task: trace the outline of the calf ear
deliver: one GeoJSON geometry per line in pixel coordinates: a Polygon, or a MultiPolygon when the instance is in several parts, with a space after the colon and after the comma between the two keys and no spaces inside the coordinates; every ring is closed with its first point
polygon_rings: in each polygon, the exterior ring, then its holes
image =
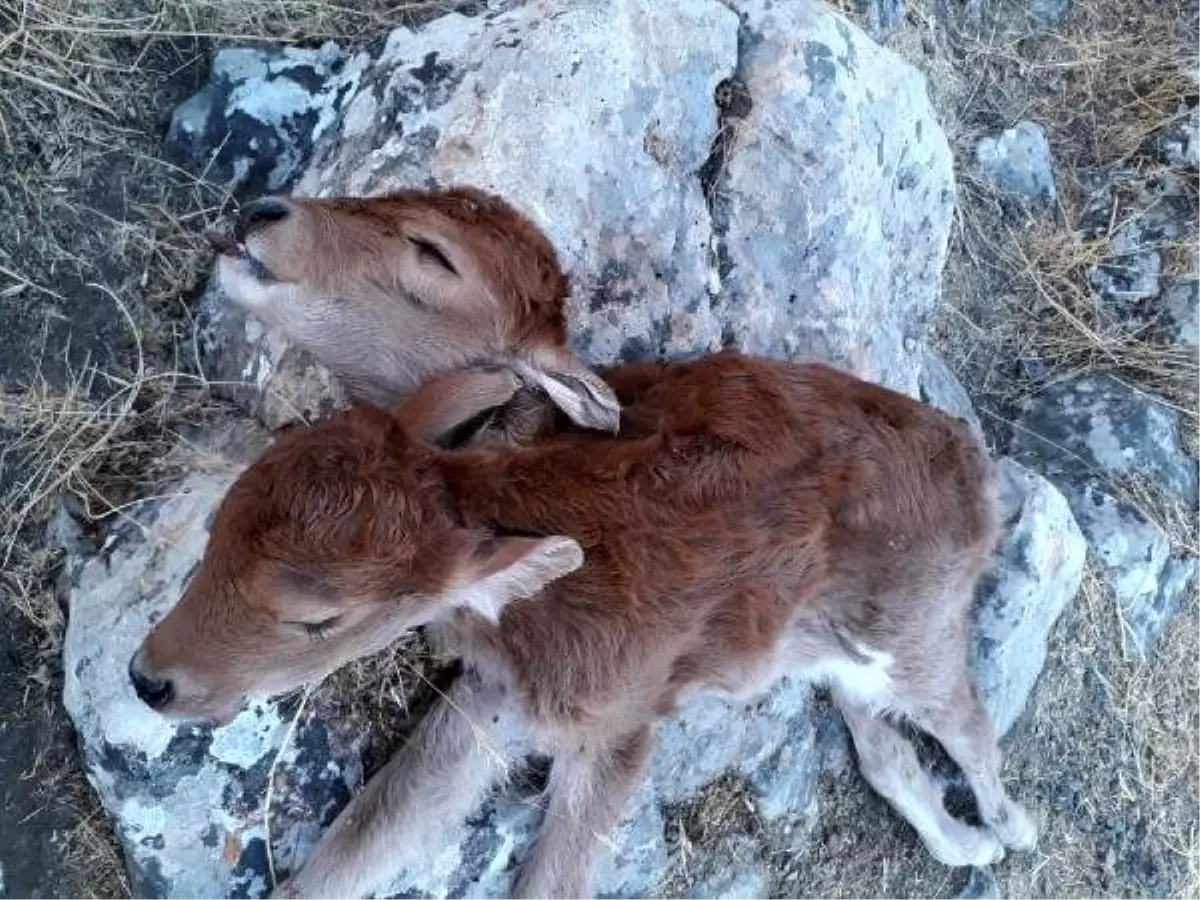
{"type": "Polygon", "coordinates": [[[572,421],[581,426],[616,433],[620,422],[620,404],[613,390],[597,375],[591,371],[569,350],[561,348],[551,351],[543,351],[514,362],[514,368],[521,377],[546,391],[553,403],[566,413],[572,421]]]}
{"type": "Polygon", "coordinates": [[[410,436],[426,442],[440,442],[453,432],[490,410],[509,401],[521,384],[515,373],[507,367],[476,366],[453,371],[426,381],[421,387],[393,409],[393,414],[410,436]]]}
{"type": "Polygon", "coordinates": [[[509,602],[533,596],[550,583],[574,571],[582,565],[584,558],[580,545],[572,538],[560,536],[541,538],[503,537],[484,538],[475,546],[454,590],[454,604],[471,609],[493,622],[498,621],[502,610],[509,602]]]}

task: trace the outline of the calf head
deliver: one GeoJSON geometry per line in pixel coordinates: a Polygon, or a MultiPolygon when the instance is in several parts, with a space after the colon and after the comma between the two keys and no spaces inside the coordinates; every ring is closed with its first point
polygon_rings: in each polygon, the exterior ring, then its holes
{"type": "Polygon", "coordinates": [[[167,715],[225,720],[233,714],[245,694],[284,691],[321,677],[350,660],[383,649],[405,631],[464,610],[495,620],[507,602],[530,595],[582,565],[582,551],[573,539],[498,536],[459,525],[430,448],[412,441],[391,417],[373,408],[362,406],[312,426],[288,431],[234,483],[217,512],[204,556],[177,606],[152,630],[130,662],[130,676],[140,698],[167,715]]]}
{"type": "Polygon", "coordinates": [[[433,376],[467,366],[508,365],[526,381],[540,387],[579,425],[615,431],[620,409],[609,388],[586,368],[566,344],[565,304],[569,288],[551,243],[534,224],[498,197],[468,187],[443,190],[406,190],[389,196],[360,199],[263,198],[244,206],[232,236],[216,236],[218,281],[231,300],[310,351],[343,381],[353,398],[384,405],[396,402],[433,376]]]}

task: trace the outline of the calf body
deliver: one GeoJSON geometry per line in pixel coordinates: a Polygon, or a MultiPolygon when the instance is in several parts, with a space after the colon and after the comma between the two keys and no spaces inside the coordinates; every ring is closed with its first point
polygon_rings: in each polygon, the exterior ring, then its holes
{"type": "Polygon", "coordinates": [[[172,686],[166,713],[226,715],[246,691],[281,689],[330,670],[420,623],[463,659],[464,674],[394,760],[348,806],[283,893],[294,897],[366,894],[437,835],[430,823],[462,821],[514,757],[534,749],[554,756],[544,823],[514,887],[523,896],[584,895],[595,852],[615,822],[653,744],[653,723],[702,688],[752,695],[786,673],[828,684],[848,723],[866,779],[910,821],[935,856],[952,865],[983,865],[1033,841],[1034,826],[999,784],[999,753],[966,663],[972,592],[996,539],[990,464],[965,427],[930,407],[820,365],[794,365],[725,354],[683,365],[628,365],[605,375],[624,408],[619,436],[577,431],[545,435],[530,447],[444,452],[410,439],[394,418],[365,407],[286,435],[238,481],[221,507],[204,561],[180,604],[157,626],[133,662],[141,675],[172,686]],[[952,819],[893,718],[905,717],[937,738],[962,768],[976,793],[984,828],[952,819]],[[312,625],[322,636],[299,642],[312,625]]]}

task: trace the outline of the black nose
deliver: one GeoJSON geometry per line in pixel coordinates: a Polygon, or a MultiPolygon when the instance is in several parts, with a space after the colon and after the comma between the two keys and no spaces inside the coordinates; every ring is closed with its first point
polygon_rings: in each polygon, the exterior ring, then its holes
{"type": "Polygon", "coordinates": [[[137,653],[130,660],[128,671],[137,696],[146,704],[153,709],[157,710],[162,708],[170,702],[174,696],[173,684],[168,680],[161,680],[149,677],[142,673],[137,664],[137,653]]]}
{"type": "Polygon", "coordinates": [[[290,211],[287,203],[282,199],[270,197],[265,197],[251,202],[242,206],[237,220],[234,227],[235,238],[240,242],[244,242],[253,231],[267,224],[281,220],[287,217],[290,211]]]}

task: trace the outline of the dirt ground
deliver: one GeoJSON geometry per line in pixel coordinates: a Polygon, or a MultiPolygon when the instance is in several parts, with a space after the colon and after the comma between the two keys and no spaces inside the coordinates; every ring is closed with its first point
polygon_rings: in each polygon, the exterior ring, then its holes
{"type": "MultiPolygon", "coordinates": [[[[439,7],[437,2],[338,4],[336,0],[43,0],[0,0],[0,866],[0,896],[127,896],[128,888],[109,826],[78,766],[71,730],[61,706],[60,644],[66,617],[54,587],[61,559],[53,534],[54,511],[64,499],[91,517],[97,530],[172,474],[159,462],[181,432],[210,417],[230,414],[198,379],[192,349],[192,304],[209,262],[200,234],[225,214],[236,198],[164,160],[161,139],[171,107],[202,82],[213,46],[254,41],[358,40],[439,7]]],[[[1083,272],[1106,248],[1078,228],[1086,184],[1100,172],[1144,173],[1162,165],[1146,151],[1146,140],[1196,102],[1196,5],[1137,0],[1078,1],[1059,25],[1034,34],[1014,3],[916,0],[889,44],[928,73],[935,103],[959,158],[960,209],[937,339],[966,382],[998,444],[1013,402],[1054,377],[1085,369],[1111,369],[1180,406],[1192,436],[1197,424],[1197,360],[1169,349],[1153,331],[1124,329],[1101,318],[1083,272]],[[974,142],[1025,117],[1045,124],[1056,161],[1060,207],[1038,225],[1014,225],[969,168],[974,142]]],[[[1042,819],[1041,849],[997,867],[999,891],[1010,896],[1196,896],[1200,890],[1199,603],[1193,596],[1149,664],[1129,657],[1105,588],[1090,579],[1055,631],[1047,666],[1028,711],[1005,742],[1011,787],[1042,819]]],[[[913,835],[851,771],[824,786],[838,813],[819,820],[820,839],[798,854],[781,845],[770,861],[778,896],[952,896],[968,875],[931,865],[913,835]]],[[[724,817],[744,815],[736,800],[717,798],[669,826],[702,842],[724,817]]],[[[381,718],[381,706],[363,709],[325,689],[316,709],[381,718]]],[[[1195,252],[1169,247],[1168,266],[1195,273],[1195,252]]],[[[1181,545],[1195,547],[1194,523],[1179,517],[1172,533],[1181,545]]],[[[379,672],[363,669],[336,682],[356,689],[379,672]]],[[[1181,173],[1194,196],[1196,175],[1181,173]]]]}

